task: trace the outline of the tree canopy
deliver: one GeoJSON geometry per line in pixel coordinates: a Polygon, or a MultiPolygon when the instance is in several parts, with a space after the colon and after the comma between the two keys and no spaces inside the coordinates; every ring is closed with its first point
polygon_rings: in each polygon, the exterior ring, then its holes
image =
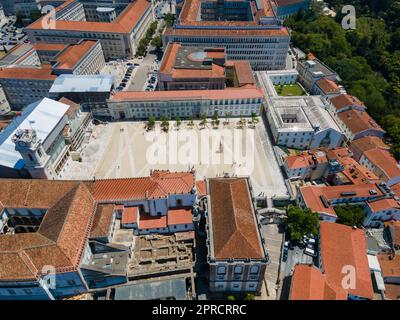
{"type": "Polygon", "coordinates": [[[337,222],[338,223],[344,224],[350,226],[355,226],[359,227],[362,226],[365,216],[364,209],[361,207],[357,205],[338,205],[340,206],[335,206],[334,209],[338,217],[337,222]]]}
{"type": "Polygon", "coordinates": [[[288,226],[291,240],[294,241],[298,241],[302,240],[303,236],[311,234],[315,236],[317,235],[318,229],[319,217],[318,213],[313,212],[308,209],[304,210],[297,206],[290,206],[287,212],[286,225],[288,226]]]}
{"type": "Polygon", "coordinates": [[[289,26],[292,30],[292,40],[295,45],[307,53],[311,52],[333,69],[339,74],[347,91],[361,99],[366,104],[369,114],[382,125],[387,132],[393,144],[392,153],[399,159],[400,136],[392,124],[400,122],[400,0],[327,0],[328,5],[337,12],[337,16],[333,18],[321,15],[317,9],[299,12],[285,21],[285,25],[289,26]],[[345,5],[355,5],[357,17],[355,30],[344,30],[341,25],[342,14],[340,9],[345,5]]]}

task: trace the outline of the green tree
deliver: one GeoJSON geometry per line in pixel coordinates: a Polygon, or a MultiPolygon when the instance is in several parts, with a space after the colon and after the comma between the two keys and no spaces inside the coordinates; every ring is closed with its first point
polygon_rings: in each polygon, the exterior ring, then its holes
{"type": "Polygon", "coordinates": [[[200,120],[200,125],[204,127],[205,127],[205,126],[207,123],[207,119],[206,114],[202,113],[200,116],[201,122],[200,120]]]}
{"type": "Polygon", "coordinates": [[[161,35],[157,35],[159,36],[154,37],[151,42],[151,45],[157,48],[158,49],[160,49],[163,45],[162,39],[161,35]]]}
{"type": "Polygon", "coordinates": [[[162,127],[164,131],[168,131],[169,127],[169,120],[167,116],[165,115],[163,115],[161,119],[161,127],[162,127]]]}
{"type": "Polygon", "coordinates": [[[362,224],[365,218],[365,214],[364,210],[361,206],[355,205],[339,205],[334,207],[334,209],[338,217],[337,222],[337,223],[344,224],[350,226],[358,226],[358,227],[362,226],[362,224]]]}
{"type": "Polygon", "coordinates": [[[252,120],[252,123],[255,124],[259,122],[259,120],[256,114],[257,113],[252,112],[251,116],[252,120]]]}
{"type": "Polygon", "coordinates": [[[297,206],[289,206],[287,212],[287,217],[285,220],[287,226],[289,230],[291,241],[298,241],[302,240],[303,236],[311,234],[315,236],[317,235],[318,229],[319,217],[318,213],[313,212],[308,209],[304,210],[297,206]]]}
{"type": "Polygon", "coordinates": [[[182,121],[181,120],[179,116],[177,116],[176,119],[175,118],[177,128],[179,129],[180,126],[182,121]]]}
{"type": "Polygon", "coordinates": [[[227,298],[227,300],[236,300],[235,296],[232,295],[228,295],[227,298]]]}
{"type": "Polygon", "coordinates": [[[244,300],[255,300],[255,298],[254,294],[247,293],[244,298],[244,300]]]}
{"type": "Polygon", "coordinates": [[[150,116],[148,119],[147,126],[148,129],[150,129],[154,128],[156,121],[154,116],[150,116]]]}

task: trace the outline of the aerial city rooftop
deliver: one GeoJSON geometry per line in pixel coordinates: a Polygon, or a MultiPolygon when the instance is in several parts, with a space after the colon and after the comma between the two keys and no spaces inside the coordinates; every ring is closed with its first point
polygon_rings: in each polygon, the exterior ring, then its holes
{"type": "Polygon", "coordinates": [[[400,295],[400,170],[397,145],[388,123],[377,117],[366,92],[370,87],[354,90],[341,64],[336,65],[314,46],[302,47],[296,22],[317,17],[335,24],[333,7],[307,0],[183,0],[179,1],[117,0],[102,1],[92,0],[0,0],[0,300],[385,300],[397,300],[400,295]],[[355,271],[354,286],[343,286],[343,268],[355,271]],[[48,4],[55,8],[54,16],[44,9],[48,4]]]}

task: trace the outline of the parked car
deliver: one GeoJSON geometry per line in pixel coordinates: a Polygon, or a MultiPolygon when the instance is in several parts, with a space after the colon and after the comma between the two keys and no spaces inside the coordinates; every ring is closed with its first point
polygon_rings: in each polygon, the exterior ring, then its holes
{"type": "Polygon", "coordinates": [[[314,248],[307,245],[305,249],[304,250],[304,254],[314,257],[316,256],[315,250],[313,249],[314,248]]]}

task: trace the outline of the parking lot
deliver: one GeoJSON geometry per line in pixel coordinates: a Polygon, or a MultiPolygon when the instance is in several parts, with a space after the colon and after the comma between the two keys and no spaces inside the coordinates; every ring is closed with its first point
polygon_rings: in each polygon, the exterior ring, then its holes
{"type": "Polygon", "coordinates": [[[16,28],[15,23],[16,19],[14,15],[2,20],[0,24],[1,28],[0,35],[0,46],[5,49],[10,50],[14,46],[21,43],[28,43],[29,41],[27,37],[23,32],[23,28],[16,28]]]}

